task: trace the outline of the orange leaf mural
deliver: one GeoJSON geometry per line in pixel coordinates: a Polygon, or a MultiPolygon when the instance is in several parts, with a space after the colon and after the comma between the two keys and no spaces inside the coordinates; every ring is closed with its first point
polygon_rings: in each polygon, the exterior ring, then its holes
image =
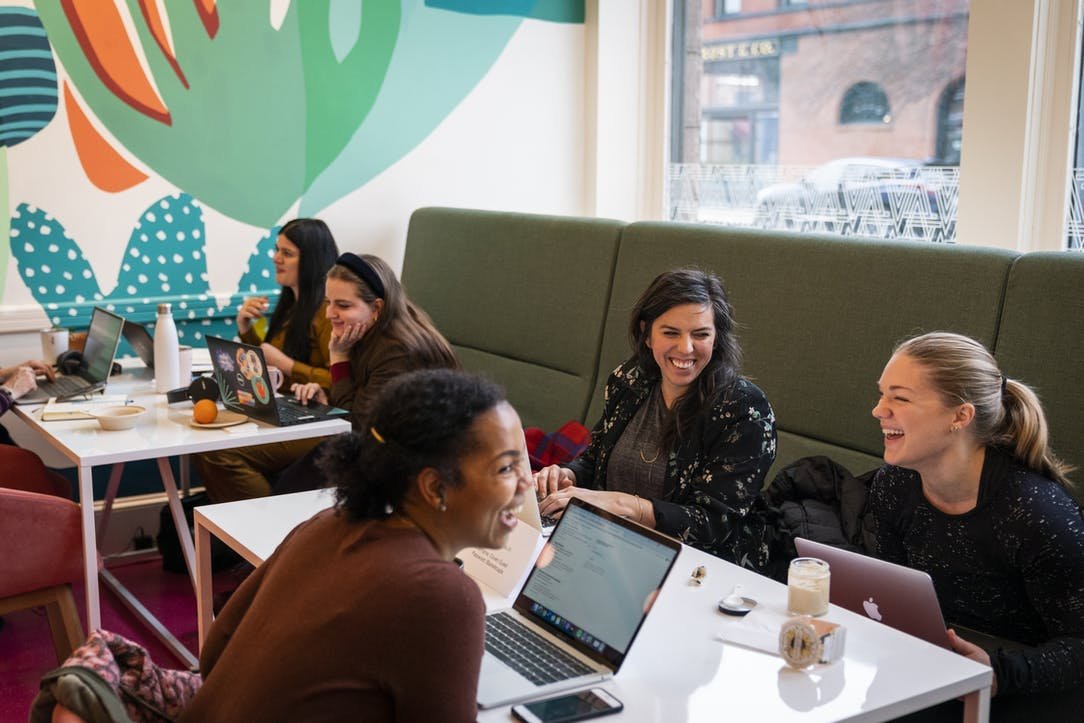
{"type": "Polygon", "coordinates": [[[79,160],[89,180],[98,188],[107,192],[120,192],[140,183],[148,177],[126,161],[92,125],[73,95],[67,82],[63,83],[63,94],[69,126],[79,160]]]}
{"type": "Polygon", "coordinates": [[[182,84],[187,90],[190,86],[180,66],[175,53],[168,41],[165,28],[156,3],[152,0],[139,0],[139,7],[149,30],[162,53],[182,84]]]}
{"type": "Polygon", "coordinates": [[[193,0],[200,18],[209,37],[213,39],[216,35],[219,27],[219,18],[216,5],[216,0],[193,0]]]}
{"type": "Polygon", "coordinates": [[[61,0],[61,4],[75,37],[90,65],[101,81],[121,100],[141,113],[166,125],[172,125],[172,120],[168,110],[145,74],[125,29],[118,8],[112,3],[77,3],[73,0],[61,0]]]}

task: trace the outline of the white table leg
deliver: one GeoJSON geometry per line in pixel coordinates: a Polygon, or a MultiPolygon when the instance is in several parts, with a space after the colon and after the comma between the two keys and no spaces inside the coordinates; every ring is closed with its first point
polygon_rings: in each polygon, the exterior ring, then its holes
{"type": "Polygon", "coordinates": [[[196,571],[194,546],[191,533],[184,515],[173,473],[167,458],[159,458],[157,461],[164,488],[167,494],[169,505],[194,590],[198,593],[198,588],[196,584],[196,571]]]}
{"type": "Polygon", "coordinates": [[[963,717],[964,723],[986,723],[989,721],[990,709],[990,687],[985,687],[977,691],[972,692],[964,697],[964,713],[963,717]]]}
{"type": "Polygon", "coordinates": [[[201,650],[213,619],[213,581],[211,561],[211,539],[210,532],[203,522],[203,517],[197,509],[194,516],[196,567],[197,624],[198,630],[198,649],[201,650]]]}
{"type": "Polygon", "coordinates": [[[79,466],[78,471],[80,508],[81,508],[86,606],[88,633],[101,628],[101,619],[98,574],[98,561],[95,531],[94,503],[92,477],[92,468],[88,466],[79,466]]]}

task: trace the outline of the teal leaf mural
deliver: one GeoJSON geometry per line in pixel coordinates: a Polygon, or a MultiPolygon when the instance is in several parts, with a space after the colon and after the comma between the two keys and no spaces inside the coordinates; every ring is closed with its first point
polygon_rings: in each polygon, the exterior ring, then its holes
{"type": "Polygon", "coordinates": [[[56,52],[85,103],[96,117],[127,150],[172,184],[229,217],[263,228],[275,223],[340,152],[368,112],[379,89],[399,32],[399,0],[364,2],[356,40],[341,59],[336,58],[328,32],[333,20],[328,2],[293,2],[277,30],[270,25],[267,2],[240,1],[216,4],[217,27],[212,35],[194,3],[170,3],[167,11],[173,54],[166,53],[158,42],[163,32],[141,2],[127,3],[137,34],[129,46],[114,41],[128,36],[119,14],[109,4],[39,1],[36,5],[56,52]],[[141,46],[151,77],[147,79],[132,47],[141,46]],[[83,13],[96,13],[91,23],[83,13]]]}
{"type": "Polygon", "coordinates": [[[132,231],[113,288],[105,290],[84,255],[81,247],[55,218],[43,210],[24,203],[19,205],[11,219],[10,244],[22,280],[55,325],[76,329],[87,327],[93,305],[100,305],[131,320],[142,323],[154,322],[158,302],[172,302],[180,342],[202,347],[206,334],[233,337],[235,310],[244,296],[256,293],[276,297],[280,291],[274,281],[273,252],[279,228],[275,227],[259,240],[241,274],[236,291],[220,302],[210,293],[207,274],[205,229],[202,210],[189,194],[174,194],[155,201],[141,214],[132,231]]]}
{"type": "Polygon", "coordinates": [[[427,6],[465,13],[489,15],[496,14],[515,15],[549,21],[569,23],[584,23],[585,0],[426,0],[427,6]]]}
{"type": "Polygon", "coordinates": [[[303,215],[314,215],[378,175],[424,140],[485,76],[525,17],[556,22],[583,22],[584,0],[497,0],[485,3],[460,0],[335,0],[290,2],[280,27],[272,27],[267,0],[242,0],[214,4],[211,17],[199,13],[200,2],[167,3],[169,40],[153,3],[127,0],[137,33],[129,47],[115,40],[128,37],[125,26],[109,4],[78,3],[73,0],[35,0],[56,52],[85,103],[111,136],[149,168],[208,207],[251,225],[268,228],[298,201],[303,215]],[[151,78],[146,78],[134,47],[142,48],[151,78]],[[92,23],[82,14],[96,13],[92,23]]]}
{"type": "MultiPolygon", "coordinates": [[[[30,8],[4,6],[0,8],[0,141],[0,236],[7,237],[10,229],[7,162],[7,149],[31,138],[51,121],[57,110],[58,89],[56,69],[46,32],[36,13],[30,8]]],[[[8,267],[9,247],[0,242],[0,271],[8,267]]],[[[0,298],[3,298],[7,273],[0,273],[0,298]]]]}
{"type": "Polygon", "coordinates": [[[31,8],[0,7],[0,70],[0,146],[10,148],[31,138],[51,121],[57,111],[57,73],[46,32],[38,16],[31,8]]]}

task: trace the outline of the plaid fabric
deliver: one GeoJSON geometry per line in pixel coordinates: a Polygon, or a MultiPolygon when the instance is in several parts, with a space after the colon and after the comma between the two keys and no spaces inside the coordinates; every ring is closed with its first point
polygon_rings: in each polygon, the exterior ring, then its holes
{"type": "Polygon", "coordinates": [[[537,427],[531,427],[524,429],[532,471],[537,471],[548,465],[566,463],[576,458],[590,443],[590,431],[576,420],[570,420],[555,432],[547,434],[537,427]]]}

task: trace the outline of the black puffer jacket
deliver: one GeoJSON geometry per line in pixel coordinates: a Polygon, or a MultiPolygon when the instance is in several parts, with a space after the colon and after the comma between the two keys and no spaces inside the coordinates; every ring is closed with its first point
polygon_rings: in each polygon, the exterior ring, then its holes
{"type": "Polygon", "coordinates": [[[804,457],[789,465],[778,473],[762,494],[769,506],[777,510],[783,548],[777,552],[781,562],[795,557],[793,538],[798,536],[845,549],[864,553],[876,551],[872,516],[867,515],[868,486],[876,469],[855,477],[846,468],[825,456],[804,457]]]}

